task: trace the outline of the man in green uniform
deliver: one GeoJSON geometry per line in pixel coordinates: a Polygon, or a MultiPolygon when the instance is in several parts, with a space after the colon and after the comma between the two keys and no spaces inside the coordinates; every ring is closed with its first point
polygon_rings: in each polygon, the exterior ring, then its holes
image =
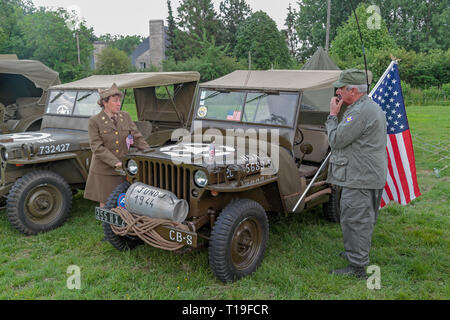
{"type": "Polygon", "coordinates": [[[362,278],[366,278],[365,266],[369,265],[369,256],[372,234],[376,221],[382,193],[387,178],[386,131],[386,120],[385,115],[380,106],[367,96],[367,89],[366,74],[364,70],[350,69],[342,72],[338,81],[333,84],[337,89],[337,97],[332,98],[330,104],[330,114],[326,122],[329,144],[331,148],[331,154],[327,182],[342,187],[340,203],[340,220],[343,236],[345,252],[340,254],[350,262],[348,267],[331,271],[333,274],[344,275],[352,275],[362,278]],[[337,116],[341,108],[344,104],[348,107],[339,123],[337,116]]]}

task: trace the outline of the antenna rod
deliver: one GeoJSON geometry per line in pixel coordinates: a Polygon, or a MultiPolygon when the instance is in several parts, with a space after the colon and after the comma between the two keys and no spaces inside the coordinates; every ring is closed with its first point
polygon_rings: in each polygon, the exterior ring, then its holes
{"type": "Polygon", "coordinates": [[[368,74],[367,61],[365,52],[365,48],[363,40],[359,22],[356,13],[355,9],[351,0],[349,2],[349,3],[353,12],[354,12],[355,17],[359,33],[360,39],[362,46],[362,48],[364,60],[366,74],[367,90],[367,94],[369,94],[369,81],[368,74]]]}

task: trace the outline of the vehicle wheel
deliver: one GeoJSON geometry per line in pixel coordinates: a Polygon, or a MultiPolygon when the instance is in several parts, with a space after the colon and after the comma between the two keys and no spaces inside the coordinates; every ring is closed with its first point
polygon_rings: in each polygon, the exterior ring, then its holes
{"type": "Polygon", "coordinates": [[[323,205],[323,210],[325,217],[328,221],[336,223],[340,223],[340,203],[341,189],[339,186],[335,186],[333,184],[332,188],[332,191],[329,198],[329,201],[323,205]]]}
{"type": "MultiPolygon", "coordinates": [[[[134,237],[120,236],[116,235],[112,230],[110,224],[103,222],[102,226],[104,233],[105,239],[115,248],[120,251],[126,251],[134,249],[138,245],[143,242],[139,239],[134,237]]],[[[126,181],[116,187],[113,191],[108,198],[105,209],[112,209],[117,207],[117,201],[120,195],[126,192],[130,186],[130,182],[126,181]]]]}
{"type": "Polygon", "coordinates": [[[262,207],[256,201],[245,199],[241,199],[233,202],[226,206],[219,216],[213,228],[210,239],[209,252],[209,260],[212,271],[217,278],[223,282],[229,282],[237,280],[244,276],[249,275],[255,271],[260,265],[264,255],[268,239],[269,231],[269,226],[266,213],[262,207]]]}
{"type": "Polygon", "coordinates": [[[72,195],[70,187],[62,177],[54,172],[39,170],[27,174],[16,181],[9,193],[6,206],[7,215],[10,222],[17,230],[27,235],[34,235],[40,232],[46,232],[62,225],[67,218],[72,204],[72,195]]]}

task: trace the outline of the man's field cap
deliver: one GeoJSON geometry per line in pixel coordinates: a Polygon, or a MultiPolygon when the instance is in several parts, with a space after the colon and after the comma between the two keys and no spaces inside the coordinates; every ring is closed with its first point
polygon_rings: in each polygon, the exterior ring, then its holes
{"type": "MultiPolygon", "coordinates": [[[[340,88],[347,85],[360,85],[367,84],[366,76],[366,72],[364,70],[354,69],[345,69],[340,75],[339,80],[333,83],[333,87],[340,88]]],[[[368,70],[369,85],[371,83],[372,79],[372,72],[368,70]]]]}

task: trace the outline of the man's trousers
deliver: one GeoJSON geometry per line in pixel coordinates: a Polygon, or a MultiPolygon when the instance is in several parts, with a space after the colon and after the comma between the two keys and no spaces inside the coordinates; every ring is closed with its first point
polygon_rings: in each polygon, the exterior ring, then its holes
{"type": "Polygon", "coordinates": [[[340,203],[340,221],[343,234],[344,245],[347,257],[349,261],[352,265],[363,267],[369,265],[369,253],[371,246],[372,235],[377,219],[383,189],[376,190],[372,189],[355,189],[342,187],[340,203]]]}

